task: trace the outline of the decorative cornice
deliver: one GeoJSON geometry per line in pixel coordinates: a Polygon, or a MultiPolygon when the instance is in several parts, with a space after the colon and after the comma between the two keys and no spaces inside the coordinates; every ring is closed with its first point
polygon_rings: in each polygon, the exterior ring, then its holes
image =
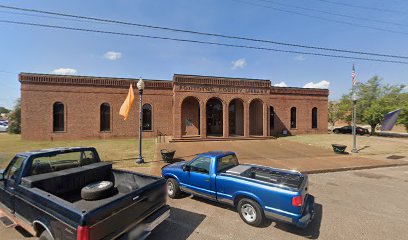
{"type": "Polygon", "coordinates": [[[175,74],[172,81],[176,84],[188,84],[211,85],[219,85],[226,86],[243,87],[270,88],[271,84],[270,80],[251,79],[237,78],[215,77],[211,76],[207,76],[187,75],[175,74]]]}
{"type": "MultiPolygon", "coordinates": [[[[98,86],[113,87],[129,87],[131,82],[135,87],[138,80],[139,79],[121,78],[93,77],[89,76],[81,76],[59,75],[46,74],[24,73],[19,73],[19,82],[23,83],[44,84],[57,85],[98,86]]],[[[173,89],[173,82],[166,80],[145,80],[145,88],[166,89],[173,89]]]]}
{"type": "Polygon", "coordinates": [[[329,90],[327,89],[306,88],[288,87],[276,87],[272,86],[270,89],[271,96],[272,95],[277,95],[281,94],[290,95],[300,95],[319,96],[325,96],[325,97],[329,96],[329,90]]]}
{"type": "MultiPolygon", "coordinates": [[[[257,88],[268,89],[272,95],[298,95],[321,96],[329,96],[329,90],[325,89],[300,88],[286,87],[277,87],[271,86],[270,80],[235,78],[216,77],[208,76],[187,75],[175,74],[173,77],[173,81],[165,80],[144,80],[146,89],[173,89],[173,85],[194,85],[229,86],[247,88],[257,88]]],[[[112,87],[127,88],[132,82],[135,88],[138,79],[124,78],[113,78],[105,77],[83,76],[61,75],[48,74],[26,73],[19,73],[19,81],[23,83],[53,85],[93,86],[112,87]]]]}

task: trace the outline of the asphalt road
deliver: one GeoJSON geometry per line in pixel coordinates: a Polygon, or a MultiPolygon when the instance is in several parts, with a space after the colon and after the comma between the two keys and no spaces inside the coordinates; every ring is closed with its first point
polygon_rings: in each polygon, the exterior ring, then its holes
{"type": "MultiPolygon", "coordinates": [[[[217,204],[195,197],[187,197],[176,200],[169,200],[172,210],[171,218],[167,220],[155,229],[148,240],[162,240],[201,239],[205,240],[220,239],[302,239],[306,238],[317,239],[408,239],[408,166],[401,167],[332,173],[310,175],[310,191],[316,198],[317,217],[305,231],[282,223],[269,222],[262,228],[255,228],[245,224],[240,218],[234,209],[217,204]]],[[[5,229],[0,223],[0,239],[29,239],[14,229],[5,229]]]]}

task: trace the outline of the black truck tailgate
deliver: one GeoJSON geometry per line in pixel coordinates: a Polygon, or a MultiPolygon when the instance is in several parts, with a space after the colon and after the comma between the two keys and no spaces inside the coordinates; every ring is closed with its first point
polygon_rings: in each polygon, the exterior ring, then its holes
{"type": "Polygon", "coordinates": [[[123,233],[130,230],[146,218],[157,210],[166,205],[166,195],[163,194],[165,186],[165,179],[159,179],[154,182],[142,188],[128,194],[106,205],[89,212],[84,215],[84,222],[89,228],[90,239],[111,239],[117,237],[123,233]]]}

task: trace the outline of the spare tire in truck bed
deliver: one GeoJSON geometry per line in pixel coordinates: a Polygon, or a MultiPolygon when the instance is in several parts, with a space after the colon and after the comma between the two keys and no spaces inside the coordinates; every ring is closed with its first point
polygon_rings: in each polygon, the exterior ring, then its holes
{"type": "Polygon", "coordinates": [[[81,193],[81,198],[85,200],[96,200],[105,198],[111,196],[113,192],[114,188],[114,186],[112,182],[108,181],[100,181],[92,183],[91,183],[82,188],[81,193]]]}

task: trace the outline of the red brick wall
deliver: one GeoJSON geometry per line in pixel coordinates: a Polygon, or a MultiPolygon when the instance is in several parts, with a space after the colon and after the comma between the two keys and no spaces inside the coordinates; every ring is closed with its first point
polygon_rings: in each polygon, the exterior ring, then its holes
{"type": "MultiPolygon", "coordinates": [[[[262,80],[231,79],[195,76],[185,76],[175,75],[173,81],[147,81],[142,102],[152,104],[152,131],[143,132],[144,137],[156,137],[158,132],[169,136],[180,137],[184,135],[196,135],[200,133],[202,138],[206,138],[206,104],[209,99],[216,98],[221,100],[223,107],[223,137],[229,137],[228,109],[231,102],[237,99],[243,104],[238,104],[237,119],[238,132],[247,137],[251,134],[268,135],[279,135],[286,129],[290,134],[327,133],[328,123],[327,109],[328,105],[328,90],[270,87],[270,82],[262,80]],[[297,107],[297,129],[290,129],[290,107],[297,107]],[[269,106],[274,106],[275,116],[275,129],[269,129],[269,106]],[[312,107],[318,107],[318,129],[312,129],[312,107]],[[221,92],[208,91],[203,87],[222,86],[221,92]],[[199,90],[175,88],[180,85],[200,87],[199,90]],[[186,118],[191,120],[191,126],[185,126],[186,118]],[[233,93],[240,89],[245,89],[247,93],[233,93]],[[249,107],[252,101],[258,101],[257,106],[249,107]],[[182,101],[190,97],[194,97],[185,102],[182,101]],[[197,99],[195,103],[191,99],[197,99]]],[[[121,79],[31,74],[21,74],[22,138],[30,140],[49,140],[124,137],[134,137],[138,135],[139,106],[137,89],[135,89],[136,98],[129,117],[126,122],[119,114],[120,107],[127,95],[129,83],[137,84],[133,79],[121,79]],[[65,132],[53,132],[53,106],[54,102],[63,102],[65,109],[65,132]],[[100,107],[102,103],[109,103],[111,108],[111,132],[100,132],[100,107]]]]}
{"type": "MultiPolygon", "coordinates": [[[[127,95],[128,89],[124,88],[91,87],[87,86],[61,86],[26,84],[22,84],[21,92],[22,110],[22,139],[37,140],[82,139],[91,138],[120,137],[133,137],[138,135],[139,107],[139,99],[136,91],[135,102],[126,121],[119,114],[119,109],[127,95]],[[65,111],[65,132],[54,133],[52,128],[53,124],[52,105],[58,101],[64,103],[65,111]],[[100,132],[100,105],[105,102],[110,104],[111,108],[111,132],[100,132]]],[[[172,103],[172,90],[154,90],[146,89],[143,95],[143,102],[151,104],[153,109],[152,120],[153,131],[143,131],[143,135],[147,137],[155,137],[159,131],[168,135],[172,135],[172,119],[171,115],[172,103]]]]}

